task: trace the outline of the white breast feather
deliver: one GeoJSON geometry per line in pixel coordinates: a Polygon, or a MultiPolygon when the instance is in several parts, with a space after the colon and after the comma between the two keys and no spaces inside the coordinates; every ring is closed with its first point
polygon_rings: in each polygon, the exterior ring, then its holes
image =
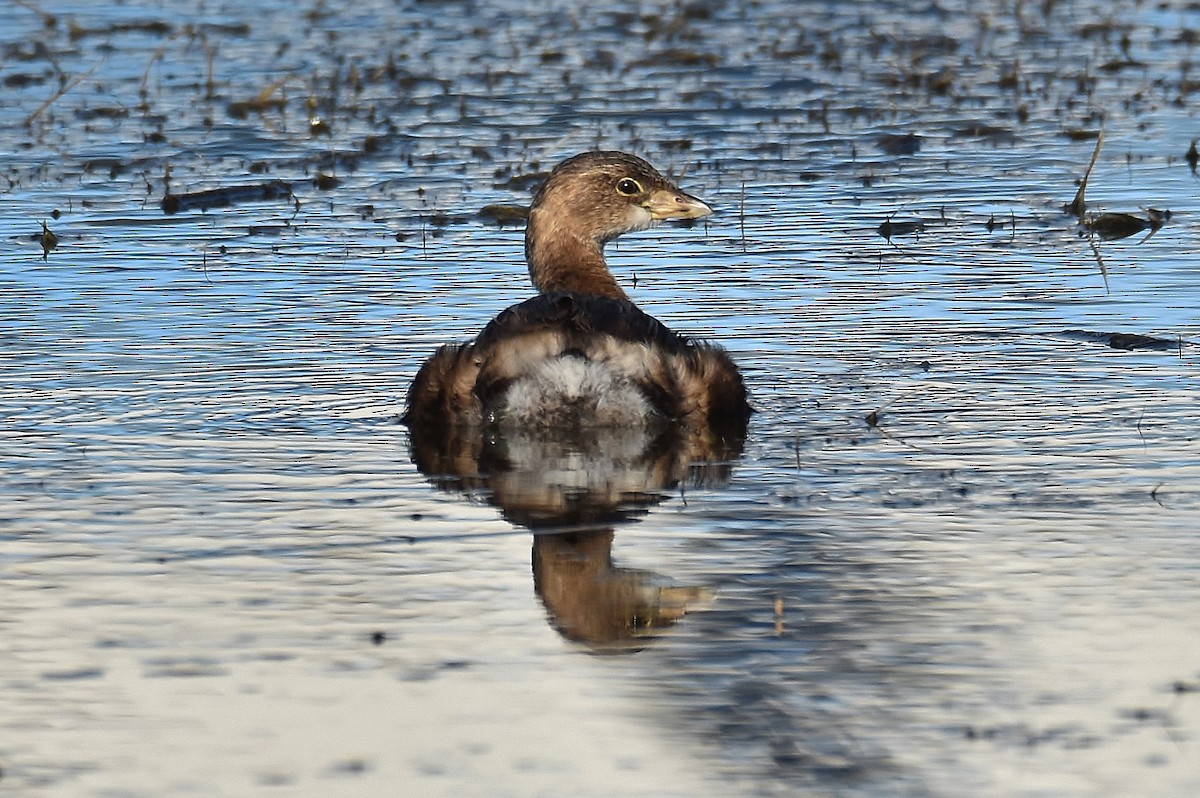
{"type": "Polygon", "coordinates": [[[590,361],[574,355],[565,355],[544,361],[509,387],[499,419],[502,423],[525,427],[602,426],[643,426],[654,419],[654,410],[634,384],[614,366],[603,362],[590,361]]]}

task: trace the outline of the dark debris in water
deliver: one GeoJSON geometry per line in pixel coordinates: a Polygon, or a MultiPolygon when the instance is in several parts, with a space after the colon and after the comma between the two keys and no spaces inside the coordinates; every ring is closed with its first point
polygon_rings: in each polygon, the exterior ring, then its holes
{"type": "Polygon", "coordinates": [[[1115,349],[1126,350],[1142,350],[1175,351],[1185,346],[1190,346],[1191,342],[1180,339],[1171,339],[1132,333],[1108,332],[1097,332],[1074,329],[1063,330],[1062,335],[1076,339],[1097,342],[1115,349]]]}
{"type": "Polygon", "coordinates": [[[1148,208],[1145,217],[1126,213],[1106,212],[1084,219],[1083,226],[1085,230],[1096,235],[1105,240],[1114,240],[1128,237],[1148,229],[1151,234],[1159,230],[1171,216],[1171,211],[1148,208]]]}
{"type": "Polygon", "coordinates": [[[888,155],[897,156],[917,154],[921,147],[921,137],[915,134],[887,134],[880,137],[877,141],[877,145],[881,151],[888,155]]]}
{"type": "Polygon", "coordinates": [[[1104,140],[1103,129],[1096,136],[1096,142],[1088,165],[1083,176],[1080,181],[1077,191],[1072,201],[1063,207],[1065,212],[1079,219],[1083,219],[1084,213],[1086,207],[1085,196],[1087,185],[1100,153],[1104,140]]]}
{"type": "Polygon", "coordinates": [[[879,225],[875,232],[890,243],[893,237],[916,235],[925,231],[926,221],[914,219],[904,220],[896,220],[889,218],[879,225]]]}
{"type": "Polygon", "coordinates": [[[340,776],[354,776],[361,775],[371,770],[371,764],[364,759],[353,758],[333,763],[330,767],[330,774],[340,776]]]}
{"type": "Polygon", "coordinates": [[[229,207],[237,204],[284,199],[296,200],[290,183],[280,180],[274,180],[265,183],[233,186],[180,194],[166,194],[161,203],[162,211],[169,215],[192,210],[206,211],[211,208],[229,207]]]}
{"type": "Polygon", "coordinates": [[[57,681],[69,681],[88,680],[102,678],[105,674],[105,669],[101,668],[84,666],[85,667],[72,668],[60,670],[48,671],[42,673],[42,678],[46,680],[57,681]]]}
{"type": "Polygon", "coordinates": [[[45,221],[42,221],[42,231],[34,237],[41,245],[43,253],[43,260],[47,260],[49,252],[58,246],[58,238],[48,227],[45,221]]]}
{"type": "Polygon", "coordinates": [[[443,228],[455,225],[465,224],[470,219],[466,215],[460,214],[453,214],[442,211],[433,211],[426,219],[431,226],[437,228],[443,228]]]}
{"type": "Polygon", "coordinates": [[[1015,143],[1018,137],[1012,129],[995,126],[980,122],[976,122],[953,130],[953,136],[957,138],[970,138],[990,140],[999,143],[1015,143]]]}
{"type": "Polygon", "coordinates": [[[489,204],[480,209],[477,215],[481,221],[502,227],[508,225],[517,225],[524,224],[528,217],[529,210],[526,206],[510,204],[489,204]]]}
{"type": "Polygon", "coordinates": [[[963,731],[965,739],[973,741],[986,741],[1002,745],[1033,748],[1048,744],[1052,744],[1075,749],[1093,748],[1101,742],[1100,738],[1080,726],[1069,725],[1048,727],[1039,729],[1022,723],[1013,723],[993,726],[966,726],[963,731]]]}
{"type": "MultiPolygon", "coordinates": [[[[549,175],[549,171],[536,171],[530,173],[520,174],[509,177],[505,180],[496,182],[493,188],[502,189],[506,189],[516,191],[534,191],[549,175]]],[[[502,176],[498,173],[497,177],[502,176]]]]}
{"type": "Polygon", "coordinates": [[[1085,215],[1086,204],[1085,195],[1088,183],[1104,142],[1104,133],[1102,129],[1096,135],[1096,141],[1091,158],[1072,201],[1062,207],[1065,212],[1076,217],[1084,233],[1097,236],[1103,240],[1111,240],[1125,238],[1145,230],[1149,230],[1146,238],[1159,230],[1171,217],[1171,211],[1147,207],[1145,217],[1123,212],[1105,212],[1089,216],[1085,215]]]}
{"type": "Polygon", "coordinates": [[[334,189],[341,185],[341,180],[335,176],[321,172],[314,176],[312,182],[314,187],[319,190],[326,191],[334,189]]]}
{"type": "Polygon", "coordinates": [[[712,69],[721,63],[721,58],[717,54],[682,48],[669,48],[651,54],[641,59],[633,61],[629,64],[627,69],[636,69],[644,67],[675,67],[712,69]]]}
{"type": "Polygon", "coordinates": [[[996,219],[995,214],[990,214],[988,220],[983,227],[990,233],[998,229],[1003,229],[1007,226],[1011,227],[1014,235],[1016,230],[1016,223],[1015,214],[1010,211],[1009,219],[1006,221],[1002,218],[999,220],[996,219]]]}
{"type": "Polygon", "coordinates": [[[174,34],[174,27],[169,23],[164,21],[151,19],[141,20],[133,20],[108,24],[91,28],[84,27],[72,19],[68,25],[68,35],[73,42],[90,37],[102,37],[106,39],[121,33],[140,33],[162,38],[174,34]]]}

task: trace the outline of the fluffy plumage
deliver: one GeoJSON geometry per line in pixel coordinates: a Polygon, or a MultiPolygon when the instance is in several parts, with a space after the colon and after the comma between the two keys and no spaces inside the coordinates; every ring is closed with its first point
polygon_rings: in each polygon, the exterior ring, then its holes
{"type": "Polygon", "coordinates": [[[502,311],[471,343],[443,346],[422,367],[409,390],[406,420],[410,425],[499,426],[557,429],[643,425],[650,429],[676,425],[724,437],[743,435],[750,411],[739,371],[722,348],[676,334],[632,303],[609,272],[602,253],[606,241],[670,218],[695,218],[712,212],[707,205],[679,190],[643,160],[623,153],[597,152],[575,156],[559,165],[535,194],[526,233],[526,258],[538,296],[502,311]]]}

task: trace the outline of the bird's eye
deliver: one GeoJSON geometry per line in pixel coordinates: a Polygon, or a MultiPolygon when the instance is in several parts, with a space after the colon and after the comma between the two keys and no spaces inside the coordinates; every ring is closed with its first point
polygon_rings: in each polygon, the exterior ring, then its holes
{"type": "Polygon", "coordinates": [[[617,182],[616,188],[619,193],[624,196],[634,196],[643,192],[642,186],[635,180],[631,178],[623,178],[617,182]]]}

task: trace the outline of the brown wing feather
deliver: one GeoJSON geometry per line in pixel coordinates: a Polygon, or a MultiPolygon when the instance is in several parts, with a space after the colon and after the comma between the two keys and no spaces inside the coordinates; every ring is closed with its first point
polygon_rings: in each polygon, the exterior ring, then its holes
{"type": "Polygon", "coordinates": [[[530,372],[538,362],[568,354],[611,364],[631,379],[666,419],[691,419],[736,436],[743,435],[750,412],[740,374],[724,349],[676,334],[628,301],[601,296],[556,293],[541,295],[508,308],[489,323],[472,344],[442,347],[420,370],[409,392],[407,421],[426,423],[481,423],[489,403],[499,400],[512,382],[530,372]]]}
{"type": "Polygon", "coordinates": [[[434,424],[459,423],[469,424],[482,422],[482,406],[474,391],[480,368],[480,361],[472,344],[442,346],[422,365],[409,389],[405,419],[407,423],[434,424]]]}

